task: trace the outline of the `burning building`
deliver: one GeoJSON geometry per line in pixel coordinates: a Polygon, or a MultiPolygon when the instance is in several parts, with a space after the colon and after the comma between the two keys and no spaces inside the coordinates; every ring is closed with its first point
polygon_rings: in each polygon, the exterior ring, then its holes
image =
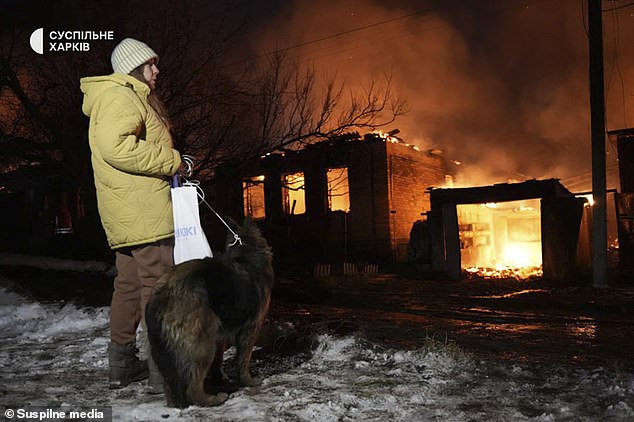
{"type": "Polygon", "coordinates": [[[460,279],[463,269],[507,269],[534,270],[538,275],[543,267],[543,277],[560,280],[572,277],[578,267],[578,244],[585,199],[576,197],[555,179],[543,180],[531,180],[520,183],[506,183],[489,186],[451,189],[432,189],[430,193],[431,199],[431,210],[428,217],[431,258],[433,269],[446,274],[450,279],[460,279]]]}
{"type": "Polygon", "coordinates": [[[411,227],[430,207],[427,187],[443,185],[453,174],[451,167],[438,150],[422,151],[401,141],[393,132],[388,135],[371,133],[362,137],[354,133],[307,146],[298,151],[281,151],[267,155],[246,170],[240,170],[235,166],[219,169],[217,173],[216,193],[226,205],[227,214],[239,218],[250,216],[260,223],[279,260],[308,263],[378,263],[406,261],[411,227]]]}
{"type": "Polygon", "coordinates": [[[589,268],[590,214],[588,199],[572,193],[556,179],[536,180],[474,187],[448,188],[456,174],[456,163],[448,160],[437,150],[422,151],[393,136],[351,134],[307,146],[300,150],[275,152],[245,166],[228,166],[218,170],[215,193],[223,200],[225,213],[239,219],[248,215],[260,223],[279,260],[309,264],[358,262],[377,263],[414,261],[420,267],[460,280],[464,272],[496,272],[497,277],[525,278],[536,274],[555,280],[570,279],[589,268]]]}

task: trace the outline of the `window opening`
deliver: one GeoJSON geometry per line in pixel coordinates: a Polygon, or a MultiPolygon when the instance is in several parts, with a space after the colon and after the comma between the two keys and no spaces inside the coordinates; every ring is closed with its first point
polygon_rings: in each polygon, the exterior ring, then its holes
{"type": "Polygon", "coordinates": [[[245,217],[250,217],[253,219],[262,219],[266,217],[265,210],[264,182],[265,178],[262,174],[261,176],[247,178],[243,180],[243,205],[245,217]]]}
{"type": "Polygon", "coordinates": [[[350,212],[350,207],[349,187],[348,178],[348,170],[345,166],[341,168],[333,168],[327,169],[327,183],[328,205],[330,211],[339,211],[350,212]]]}
{"type": "Polygon", "coordinates": [[[304,176],[304,172],[300,172],[296,173],[282,175],[282,189],[284,205],[284,210],[286,214],[295,215],[303,214],[306,212],[305,199],[304,176]]]}

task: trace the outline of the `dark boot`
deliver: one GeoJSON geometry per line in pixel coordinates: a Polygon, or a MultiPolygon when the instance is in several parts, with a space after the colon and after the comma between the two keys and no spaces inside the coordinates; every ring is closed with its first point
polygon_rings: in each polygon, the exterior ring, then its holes
{"type": "Polygon", "coordinates": [[[148,377],[148,367],[146,361],[139,360],[137,356],[137,351],[134,341],[125,345],[120,345],[114,342],[110,342],[109,347],[109,365],[110,369],[109,378],[109,385],[110,389],[115,389],[127,386],[132,382],[144,380],[148,377]]]}
{"type": "Polygon", "coordinates": [[[152,358],[151,353],[148,356],[148,367],[149,371],[148,386],[148,390],[147,390],[149,394],[163,394],[164,390],[163,378],[158,369],[152,358]]]}

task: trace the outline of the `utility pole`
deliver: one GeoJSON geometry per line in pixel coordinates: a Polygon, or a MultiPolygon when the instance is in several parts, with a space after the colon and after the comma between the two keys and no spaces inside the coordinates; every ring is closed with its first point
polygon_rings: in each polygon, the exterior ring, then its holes
{"type": "Polygon", "coordinates": [[[593,275],[593,287],[607,287],[607,235],[606,188],[605,113],[604,80],[603,47],[602,14],[602,0],[588,0],[589,38],[589,67],[591,123],[592,161],[592,188],[594,204],[592,209],[593,221],[593,233],[592,237],[593,253],[592,261],[593,275]]]}

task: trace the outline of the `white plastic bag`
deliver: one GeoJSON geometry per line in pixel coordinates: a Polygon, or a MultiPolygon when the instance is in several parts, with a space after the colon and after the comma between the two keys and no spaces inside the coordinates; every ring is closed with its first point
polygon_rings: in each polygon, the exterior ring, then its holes
{"type": "Polygon", "coordinates": [[[212,257],[212,252],[200,222],[197,186],[185,183],[184,186],[171,188],[171,193],[173,209],[175,238],[174,255],[174,263],[178,264],[182,262],[194,259],[199,259],[207,257],[212,257]]]}

